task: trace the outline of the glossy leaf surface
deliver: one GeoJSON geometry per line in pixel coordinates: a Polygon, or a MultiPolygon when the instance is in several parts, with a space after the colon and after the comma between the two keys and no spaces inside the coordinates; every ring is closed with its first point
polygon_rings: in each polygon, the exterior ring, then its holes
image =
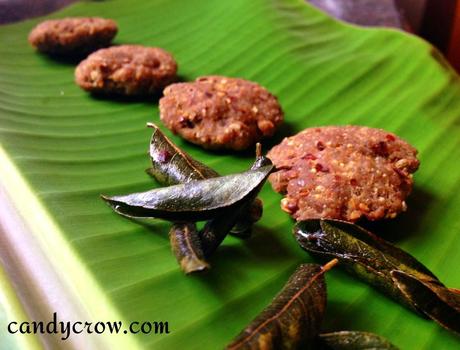
{"type": "MultiPolygon", "coordinates": [[[[218,173],[204,164],[194,159],[183,150],[178,147],[167,137],[166,137],[156,125],[152,123],[146,124],[153,129],[153,134],[151,138],[149,151],[152,167],[147,169],[147,173],[152,176],[163,186],[169,186],[184,183],[195,180],[201,180],[219,176],[218,173]]],[[[252,224],[260,219],[263,209],[261,200],[255,200],[249,210],[242,212],[242,216],[236,224],[235,230],[230,227],[235,234],[242,238],[246,238],[250,236],[252,224]]],[[[253,164],[252,169],[256,167],[260,167],[261,157],[253,164]]],[[[269,160],[265,158],[268,162],[266,165],[272,164],[269,160]]]]}
{"type": "Polygon", "coordinates": [[[159,188],[145,192],[110,197],[106,196],[101,196],[116,212],[127,217],[150,218],[158,218],[176,222],[209,220],[219,215],[248,201],[248,198],[255,198],[261,187],[273,169],[272,164],[255,170],[251,170],[241,173],[202,180],[192,181],[182,184],[159,188]]]}
{"type": "Polygon", "coordinates": [[[414,258],[397,247],[390,244],[355,224],[333,220],[306,220],[296,224],[293,230],[295,236],[301,247],[314,255],[325,259],[338,258],[342,266],[354,275],[381,290],[385,293],[407,306],[417,310],[401,291],[394,281],[391,274],[393,270],[401,270],[422,279],[435,283],[440,282],[429,271],[414,258]]]}
{"type": "Polygon", "coordinates": [[[367,231],[356,224],[333,220],[306,220],[296,224],[293,231],[295,236],[301,247],[314,255],[324,259],[337,258],[345,269],[366,282],[423,315],[431,318],[453,332],[460,333],[460,298],[458,292],[447,288],[424,266],[413,257],[399,248],[367,231]]]}
{"type": "Polygon", "coordinates": [[[148,169],[148,173],[157,179],[162,186],[167,186],[181,184],[195,180],[201,180],[219,176],[217,172],[203,164],[195,160],[188,154],[173,143],[167,138],[155,124],[148,123],[148,126],[152,128],[153,132],[150,143],[149,151],[152,167],[148,169]]]}

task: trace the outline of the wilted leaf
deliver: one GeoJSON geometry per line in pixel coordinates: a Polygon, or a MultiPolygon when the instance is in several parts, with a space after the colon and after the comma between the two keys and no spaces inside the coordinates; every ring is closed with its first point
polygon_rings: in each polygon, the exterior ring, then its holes
{"type": "MultiPolygon", "coordinates": [[[[207,222],[200,234],[201,243],[206,256],[210,256],[220,244],[241,216],[250,210],[254,199],[260,190],[261,186],[254,191],[252,195],[248,196],[240,205],[236,206],[231,209],[224,212],[207,222]]],[[[246,228],[241,231],[247,232],[247,226],[246,228]]]]}
{"type": "Polygon", "coordinates": [[[145,217],[156,218],[178,222],[183,222],[209,220],[237,206],[246,200],[254,191],[258,191],[274,167],[269,165],[255,170],[250,170],[242,173],[196,181],[152,190],[145,192],[111,197],[101,196],[117,213],[129,217],[145,217]]]}
{"type": "Polygon", "coordinates": [[[378,335],[369,332],[351,331],[341,331],[339,332],[333,332],[320,334],[317,346],[317,349],[326,350],[399,350],[386,339],[378,335]]]}
{"type": "MultiPolygon", "coordinates": [[[[260,219],[262,212],[262,202],[254,197],[258,194],[258,189],[237,207],[233,207],[210,220],[205,226],[201,234],[201,241],[196,230],[191,230],[192,224],[176,224],[170,231],[170,241],[176,256],[183,270],[187,273],[195,271],[200,271],[208,267],[204,260],[202,250],[202,245],[207,256],[211,255],[230,231],[240,237],[245,238],[250,235],[252,224],[260,219]],[[180,232],[182,227],[185,232],[180,232]]],[[[167,138],[155,124],[148,122],[148,126],[154,129],[150,144],[149,151],[152,167],[146,171],[161,184],[165,186],[188,183],[195,180],[201,180],[218,177],[218,173],[193,158],[174,144],[171,140],[167,138]]],[[[253,170],[258,169],[263,165],[272,165],[268,159],[260,155],[260,144],[258,144],[258,155],[254,164],[251,168],[253,170]]]]}
{"type": "Polygon", "coordinates": [[[177,223],[172,226],[169,233],[170,241],[173,252],[182,270],[187,274],[206,270],[209,268],[209,264],[205,260],[200,239],[196,227],[195,223],[177,223]]]}
{"type": "Polygon", "coordinates": [[[327,259],[338,258],[341,266],[358,277],[411,308],[418,311],[400,290],[393,280],[390,271],[397,270],[404,271],[425,280],[439,282],[435,276],[412,256],[355,224],[336,220],[306,220],[296,224],[294,228],[294,234],[301,247],[316,256],[327,259]]]}
{"type": "Polygon", "coordinates": [[[245,205],[245,209],[241,210],[241,214],[233,227],[231,228],[230,233],[232,235],[239,238],[246,239],[250,237],[252,233],[252,228],[253,224],[260,220],[263,214],[263,203],[261,199],[257,198],[253,201],[245,205]]]}
{"type": "Polygon", "coordinates": [[[281,291],[273,300],[271,304],[260,313],[236,338],[232,343],[227,346],[228,350],[243,349],[295,349],[311,345],[313,340],[317,335],[320,329],[323,316],[326,306],[327,298],[326,285],[324,277],[324,273],[337,263],[336,259],[323,267],[315,264],[303,264],[295,271],[281,291]]]}
{"type": "MultiPolygon", "coordinates": [[[[232,228],[236,225],[240,235],[244,235],[251,227],[253,222],[259,219],[262,214],[262,203],[255,198],[257,196],[264,183],[262,181],[258,188],[252,191],[251,195],[241,201],[239,205],[232,207],[232,209],[224,212],[207,222],[200,234],[204,252],[206,256],[212,254],[232,228]],[[261,211],[255,213],[253,212],[259,210],[261,211]]],[[[255,171],[262,168],[269,167],[273,168],[272,163],[269,159],[264,156],[258,155],[250,171],[255,171]]]]}
{"type": "MultiPolygon", "coordinates": [[[[200,162],[194,159],[187,153],[175,145],[170,139],[166,137],[156,125],[152,123],[146,124],[154,130],[150,143],[149,151],[152,167],[147,169],[147,173],[155,178],[161,185],[166,186],[174,185],[184,183],[195,180],[201,180],[219,176],[219,174],[211,168],[200,162]]],[[[231,228],[231,233],[239,237],[246,238],[250,236],[252,224],[260,219],[263,209],[261,200],[253,200],[252,206],[245,211],[241,211],[241,217],[235,222],[235,229],[231,228]]],[[[260,159],[253,165],[252,170],[257,162],[261,162],[260,157],[256,157],[260,159]]]]}
{"type": "Polygon", "coordinates": [[[335,220],[308,220],[295,224],[294,233],[301,247],[320,258],[337,258],[345,269],[402,303],[423,315],[431,318],[445,327],[460,334],[460,297],[456,290],[451,290],[447,288],[424,266],[413,257],[397,247],[354,224],[335,220]]]}
{"type": "Polygon", "coordinates": [[[390,273],[396,284],[411,303],[420,311],[447,329],[452,331],[460,335],[460,298],[459,294],[437,283],[433,283],[419,279],[402,271],[396,270],[390,273]]]}
{"type": "Polygon", "coordinates": [[[175,145],[171,140],[166,137],[156,125],[152,123],[147,124],[154,130],[151,138],[149,151],[152,167],[148,169],[148,173],[152,176],[163,186],[167,186],[181,184],[194,180],[201,180],[220,176],[217,172],[200,162],[194,159],[187,153],[175,145]]]}

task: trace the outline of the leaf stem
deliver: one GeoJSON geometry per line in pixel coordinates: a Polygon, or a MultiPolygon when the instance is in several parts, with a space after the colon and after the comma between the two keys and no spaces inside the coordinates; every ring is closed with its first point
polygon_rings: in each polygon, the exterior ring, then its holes
{"type": "Polygon", "coordinates": [[[339,263],[339,260],[336,258],[334,258],[334,259],[330,261],[324,265],[323,264],[322,269],[325,273],[326,272],[330,270],[339,263]]]}

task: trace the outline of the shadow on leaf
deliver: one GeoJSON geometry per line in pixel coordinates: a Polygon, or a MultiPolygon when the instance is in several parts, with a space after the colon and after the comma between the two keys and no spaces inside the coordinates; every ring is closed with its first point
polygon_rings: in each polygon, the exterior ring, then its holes
{"type": "Polygon", "coordinates": [[[208,272],[191,276],[191,278],[197,278],[218,294],[224,296],[229,294],[229,284],[239,284],[240,281],[247,280],[246,267],[256,264],[262,266],[277,265],[294,260],[292,253],[276,235],[273,231],[260,227],[255,227],[252,237],[237,245],[226,245],[224,240],[223,245],[218,248],[209,261],[212,267],[208,272]]]}
{"type": "MultiPolygon", "coordinates": [[[[284,138],[288,136],[292,136],[295,132],[294,127],[285,120],[276,132],[274,136],[266,139],[262,139],[260,142],[262,145],[262,153],[265,154],[274,146],[281,142],[284,138]]],[[[238,151],[227,149],[215,149],[217,150],[207,149],[206,151],[216,156],[235,156],[236,152],[238,156],[242,158],[253,159],[255,156],[255,144],[242,151],[238,151]]],[[[201,147],[195,144],[189,142],[185,140],[186,144],[195,147],[201,147]]]]}
{"type": "Polygon", "coordinates": [[[405,213],[401,213],[397,218],[372,222],[365,220],[358,223],[363,227],[370,231],[387,240],[394,243],[415,235],[428,234],[421,229],[422,222],[421,218],[426,214],[436,201],[436,197],[432,194],[418,187],[414,187],[413,191],[406,201],[407,203],[408,209],[405,213]]]}

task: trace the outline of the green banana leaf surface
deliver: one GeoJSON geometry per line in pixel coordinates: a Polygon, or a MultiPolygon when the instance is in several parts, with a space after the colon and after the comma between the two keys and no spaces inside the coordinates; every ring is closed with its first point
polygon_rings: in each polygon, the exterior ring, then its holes
{"type": "MultiPolygon", "coordinates": [[[[255,227],[253,236],[245,242],[229,236],[211,259],[212,270],[203,276],[184,276],[170,251],[168,236],[169,224],[157,221],[142,226],[117,215],[98,197],[102,193],[109,195],[145,191],[156,186],[144,171],[149,165],[148,148],[151,131],[144,126],[149,121],[159,124],[158,99],[124,99],[94,98],[74,84],[75,62],[53,59],[35,52],[27,43],[27,34],[41,19],[0,27],[0,153],[1,181],[41,249],[51,262],[71,300],[93,321],[169,321],[170,334],[102,336],[97,340],[100,348],[177,349],[221,349],[269,303],[299,264],[315,261],[297,245],[291,234],[293,222],[279,207],[280,196],[267,184],[260,195],[264,202],[264,217],[255,227]]],[[[429,44],[409,34],[389,29],[364,29],[337,22],[300,0],[135,0],[131,1],[111,0],[78,3],[48,17],[83,16],[101,16],[115,19],[120,27],[115,44],[129,43],[163,47],[173,53],[178,62],[181,79],[192,80],[201,75],[215,74],[241,77],[261,83],[277,96],[285,112],[285,123],[274,138],[263,143],[265,151],[285,137],[312,126],[352,124],[383,128],[399,135],[418,148],[421,166],[415,177],[415,187],[408,201],[408,211],[394,220],[373,224],[373,231],[393,241],[419,259],[449,287],[460,287],[460,194],[460,79],[429,44]]],[[[456,349],[460,340],[433,322],[421,318],[337,269],[328,273],[328,304],[324,331],[359,330],[377,333],[403,349],[456,349]]],[[[244,153],[210,152],[188,143],[163,128],[164,133],[194,157],[222,174],[244,171],[254,160],[253,150],[244,153]]],[[[48,300],[32,290],[29,295],[35,305],[47,304],[48,300]]]]}

